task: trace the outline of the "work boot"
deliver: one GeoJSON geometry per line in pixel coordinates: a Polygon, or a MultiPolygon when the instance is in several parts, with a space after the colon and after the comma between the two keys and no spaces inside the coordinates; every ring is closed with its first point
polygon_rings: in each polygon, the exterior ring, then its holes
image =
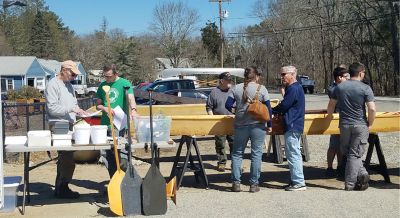
{"type": "Polygon", "coordinates": [[[218,163],[217,170],[217,171],[221,172],[225,172],[226,164],[224,163],[218,163]]]}
{"type": "Polygon", "coordinates": [[[59,187],[55,193],[55,197],[62,199],[76,199],[80,197],[80,194],[77,192],[72,191],[68,186],[69,185],[66,185],[62,187],[59,187]]]}
{"type": "Polygon", "coordinates": [[[254,193],[259,192],[260,191],[260,187],[257,185],[250,185],[250,187],[249,192],[254,193]]]}
{"type": "Polygon", "coordinates": [[[241,192],[240,183],[232,183],[232,190],[231,188],[232,192],[241,192]]]}

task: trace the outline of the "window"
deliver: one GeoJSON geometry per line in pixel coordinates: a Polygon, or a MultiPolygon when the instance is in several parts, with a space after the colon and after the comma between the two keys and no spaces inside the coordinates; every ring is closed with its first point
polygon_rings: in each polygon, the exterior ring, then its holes
{"type": "Polygon", "coordinates": [[[13,82],[13,80],[11,79],[7,79],[7,90],[11,90],[14,89],[13,82]]]}
{"type": "Polygon", "coordinates": [[[27,83],[28,86],[35,87],[35,79],[33,78],[28,78],[27,83]]]}
{"type": "Polygon", "coordinates": [[[7,90],[6,83],[6,79],[1,79],[1,92],[6,92],[7,90]]]}
{"type": "Polygon", "coordinates": [[[36,81],[36,87],[40,89],[44,89],[44,78],[37,78],[36,81]]]}

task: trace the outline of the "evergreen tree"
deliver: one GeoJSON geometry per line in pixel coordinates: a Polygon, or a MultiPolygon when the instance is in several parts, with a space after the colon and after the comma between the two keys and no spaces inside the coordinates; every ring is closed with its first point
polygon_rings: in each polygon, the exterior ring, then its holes
{"type": "Polygon", "coordinates": [[[39,11],[38,11],[35,17],[34,23],[31,29],[31,34],[29,42],[31,50],[31,55],[35,56],[39,58],[44,58],[49,59],[54,52],[55,51],[54,46],[54,42],[52,42],[50,28],[43,15],[43,12],[39,11]]]}
{"type": "Polygon", "coordinates": [[[208,51],[212,58],[214,58],[218,57],[219,53],[220,43],[221,42],[218,31],[218,28],[215,22],[207,22],[205,27],[201,29],[201,38],[204,46],[208,51]]]}

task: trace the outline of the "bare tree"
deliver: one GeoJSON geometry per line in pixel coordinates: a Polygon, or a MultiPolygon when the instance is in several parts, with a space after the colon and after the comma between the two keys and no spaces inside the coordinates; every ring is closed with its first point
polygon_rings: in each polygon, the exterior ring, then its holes
{"type": "Polygon", "coordinates": [[[198,12],[195,10],[190,8],[182,2],[167,2],[157,6],[156,7],[153,12],[154,20],[150,28],[157,38],[164,52],[165,56],[169,58],[173,66],[176,67],[178,66],[182,58],[185,56],[190,45],[190,41],[189,41],[191,33],[195,30],[199,17],[198,12]]]}

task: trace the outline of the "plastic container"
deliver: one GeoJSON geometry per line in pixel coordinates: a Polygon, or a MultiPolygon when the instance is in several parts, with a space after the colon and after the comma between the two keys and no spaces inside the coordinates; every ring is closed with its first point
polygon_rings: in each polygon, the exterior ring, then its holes
{"type": "Polygon", "coordinates": [[[93,125],[95,126],[91,126],[91,133],[90,131],[91,138],[91,142],[94,144],[106,144],[107,142],[107,125],[93,125]]]}
{"type": "MultiPolygon", "coordinates": [[[[169,141],[170,137],[171,121],[171,117],[155,118],[157,117],[153,118],[153,138],[154,142],[160,141],[164,142],[169,141]]],[[[134,119],[135,123],[135,130],[136,138],[139,143],[146,142],[150,142],[150,117],[146,116],[140,116],[142,117],[137,117],[134,119]]]]}
{"type": "Polygon", "coordinates": [[[90,129],[91,129],[90,125],[85,124],[81,124],[79,125],[75,125],[74,128],[74,136],[75,144],[89,144],[90,138],[90,129]]]}
{"type": "Polygon", "coordinates": [[[28,144],[26,144],[30,147],[50,147],[51,145],[51,132],[48,130],[40,130],[38,131],[28,131],[28,144]]]}
{"type": "Polygon", "coordinates": [[[67,121],[57,121],[54,123],[53,130],[52,130],[54,134],[68,134],[69,130],[70,123],[67,121]]]}
{"type": "Polygon", "coordinates": [[[11,177],[4,177],[4,203],[3,208],[0,209],[0,212],[5,213],[14,211],[17,205],[17,188],[19,187],[22,177],[18,176],[13,176],[11,177]]]}

